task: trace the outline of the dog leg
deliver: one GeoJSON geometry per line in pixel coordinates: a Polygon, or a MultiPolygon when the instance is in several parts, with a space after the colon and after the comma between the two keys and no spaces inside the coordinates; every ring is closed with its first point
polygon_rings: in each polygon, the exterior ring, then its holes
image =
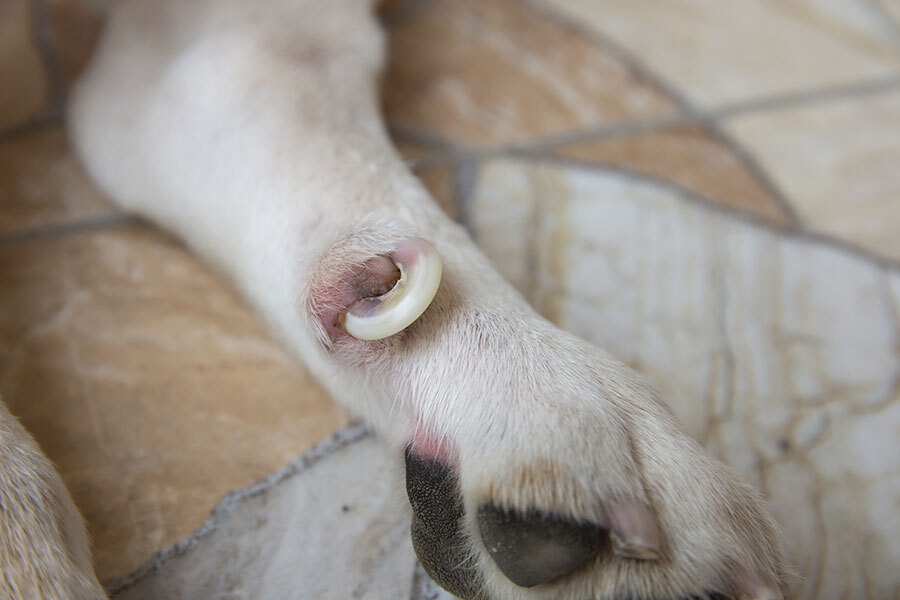
{"type": "Polygon", "coordinates": [[[10,413],[4,403],[0,400],[0,598],[22,600],[54,599],[95,600],[106,597],[96,579],[92,567],[89,544],[83,521],[56,471],[34,441],[10,413]]]}
{"type": "Polygon", "coordinates": [[[407,463],[407,488],[413,510],[413,543],[424,566],[442,586],[467,599],[716,598],[780,598],[791,586],[776,527],[759,496],[683,434],[653,391],[621,362],[545,322],[503,281],[461,228],[442,213],[392,149],[378,110],[376,76],[382,62],[383,42],[369,2],[358,0],[160,0],[119,4],[95,58],[75,94],[70,115],[74,141],[93,179],[120,205],[173,231],[235,283],[270,326],[306,363],[336,399],[367,419],[407,463]],[[405,289],[431,289],[418,283],[434,277],[432,245],[442,258],[443,278],[430,306],[427,292],[414,297],[413,323],[395,335],[373,340],[403,321],[392,317],[386,330],[365,321],[401,302],[405,289]]]}

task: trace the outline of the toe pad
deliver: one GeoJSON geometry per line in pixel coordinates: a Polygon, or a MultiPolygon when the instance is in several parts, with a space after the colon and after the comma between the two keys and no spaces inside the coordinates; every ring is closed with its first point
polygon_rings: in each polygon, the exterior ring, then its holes
{"type": "Polygon", "coordinates": [[[608,542],[608,529],[589,522],[577,522],[558,516],[534,512],[524,515],[485,504],[478,509],[478,524],[487,551],[507,578],[519,586],[530,587],[551,581],[569,573],[589,560],[608,542]]]}

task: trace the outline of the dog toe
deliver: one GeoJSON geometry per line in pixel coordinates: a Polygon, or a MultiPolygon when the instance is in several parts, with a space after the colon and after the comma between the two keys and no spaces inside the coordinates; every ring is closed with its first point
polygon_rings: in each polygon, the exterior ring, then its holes
{"type": "Polygon", "coordinates": [[[467,540],[463,530],[464,509],[457,476],[449,466],[438,460],[422,457],[406,449],[406,488],[413,514],[411,536],[414,549],[423,568],[434,581],[453,594],[465,600],[480,600],[481,578],[468,551],[467,540]]]}
{"type": "Polygon", "coordinates": [[[477,516],[479,529],[488,553],[509,580],[522,587],[530,587],[562,577],[584,564],[608,544],[609,537],[607,528],[588,522],[578,522],[564,517],[536,512],[525,514],[499,508],[491,504],[484,504],[478,510],[477,516]]]}

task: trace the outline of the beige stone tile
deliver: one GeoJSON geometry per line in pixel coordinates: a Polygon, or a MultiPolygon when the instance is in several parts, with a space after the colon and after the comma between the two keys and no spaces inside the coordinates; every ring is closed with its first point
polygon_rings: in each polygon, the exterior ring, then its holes
{"type": "Polygon", "coordinates": [[[900,91],[739,117],[729,122],[728,127],[742,144],[752,151],[782,190],[803,223],[811,229],[846,241],[884,257],[900,260],[900,151],[900,91]]]}
{"type": "Polygon", "coordinates": [[[798,600],[882,597],[894,595],[900,547],[895,535],[900,483],[896,449],[900,420],[900,401],[894,380],[900,366],[897,342],[900,337],[900,276],[871,260],[821,242],[791,236],[718,213],[683,198],[672,188],[611,171],[530,161],[499,159],[484,163],[468,210],[475,238],[501,271],[545,314],[566,329],[605,348],[644,373],[660,391],[688,432],[765,494],[777,518],[787,528],[787,545],[804,581],[798,600]]]}
{"type": "Polygon", "coordinates": [[[553,154],[579,159],[583,161],[611,166],[672,183],[714,203],[754,215],[778,224],[788,223],[789,219],[777,200],[732,150],[701,126],[685,125],[608,139],[580,142],[553,148],[553,154]]]}
{"type": "Polygon", "coordinates": [[[663,114],[673,109],[671,103],[654,88],[639,79],[586,36],[547,19],[523,3],[512,0],[432,0],[408,18],[390,28],[390,62],[382,90],[388,121],[400,126],[427,131],[449,141],[472,145],[517,141],[538,135],[663,114]]]}
{"type": "Polygon", "coordinates": [[[707,107],[775,94],[780,94],[898,74],[900,70],[900,50],[889,24],[863,2],[851,0],[735,0],[728,2],[713,0],[694,0],[690,2],[634,2],[630,0],[539,0],[542,4],[610,37],[695,103],[707,107]]]}
{"type": "Polygon", "coordinates": [[[99,38],[104,20],[103,6],[109,0],[44,0],[49,24],[48,30],[60,64],[61,75],[67,87],[71,85],[87,63],[93,49],[99,38]]]}
{"type": "Polygon", "coordinates": [[[33,39],[32,4],[29,0],[4,0],[0,5],[0,130],[22,124],[35,117],[43,111],[48,100],[48,86],[43,62],[33,39]]]}
{"type": "Polygon", "coordinates": [[[32,229],[112,214],[116,211],[89,181],[74,155],[62,130],[57,127],[14,136],[0,142],[0,236],[32,229]]]}
{"type": "Polygon", "coordinates": [[[232,290],[204,268],[178,244],[148,228],[136,227],[7,246],[0,251],[0,388],[13,413],[19,416],[58,467],[87,519],[94,542],[97,572],[104,580],[137,567],[155,551],[184,537],[202,522],[224,493],[263,477],[347,421],[309,374],[271,339],[232,290]]]}
{"type": "Polygon", "coordinates": [[[893,21],[895,25],[900,26],[900,2],[897,0],[873,0],[884,12],[887,17],[893,21]]]}

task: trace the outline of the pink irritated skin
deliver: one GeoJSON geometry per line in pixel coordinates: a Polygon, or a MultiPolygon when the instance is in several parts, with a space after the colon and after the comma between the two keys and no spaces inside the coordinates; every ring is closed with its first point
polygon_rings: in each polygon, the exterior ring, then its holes
{"type": "Polygon", "coordinates": [[[613,502],[610,507],[608,516],[612,539],[618,553],[632,558],[648,560],[658,558],[661,544],[661,538],[656,518],[647,506],[634,502],[613,502]]]}
{"type": "Polygon", "coordinates": [[[330,340],[334,342],[349,335],[344,328],[344,318],[350,308],[364,303],[363,312],[373,312],[379,305],[378,297],[390,291],[401,276],[397,265],[402,265],[407,271],[415,266],[421,259],[419,251],[415,243],[408,240],[400,240],[389,256],[375,256],[358,265],[350,267],[345,274],[337,278],[334,284],[324,289],[316,290],[316,294],[311,304],[327,308],[313,312],[321,323],[330,340]]]}
{"type": "Polygon", "coordinates": [[[752,600],[783,600],[784,596],[774,583],[765,583],[761,577],[755,574],[750,573],[740,568],[734,577],[734,594],[737,598],[752,600]]]}
{"type": "Polygon", "coordinates": [[[452,440],[436,433],[430,429],[419,420],[414,430],[410,436],[409,446],[411,451],[418,456],[431,460],[436,460],[455,468],[458,462],[458,455],[452,440]]]}
{"type": "Polygon", "coordinates": [[[310,305],[324,307],[312,313],[318,318],[330,340],[334,342],[349,336],[344,328],[344,317],[351,306],[361,300],[378,297],[389,291],[400,277],[400,273],[394,261],[385,256],[376,256],[359,265],[349,267],[343,275],[337,277],[332,285],[321,287],[314,291],[315,296],[311,298],[310,305]]]}

